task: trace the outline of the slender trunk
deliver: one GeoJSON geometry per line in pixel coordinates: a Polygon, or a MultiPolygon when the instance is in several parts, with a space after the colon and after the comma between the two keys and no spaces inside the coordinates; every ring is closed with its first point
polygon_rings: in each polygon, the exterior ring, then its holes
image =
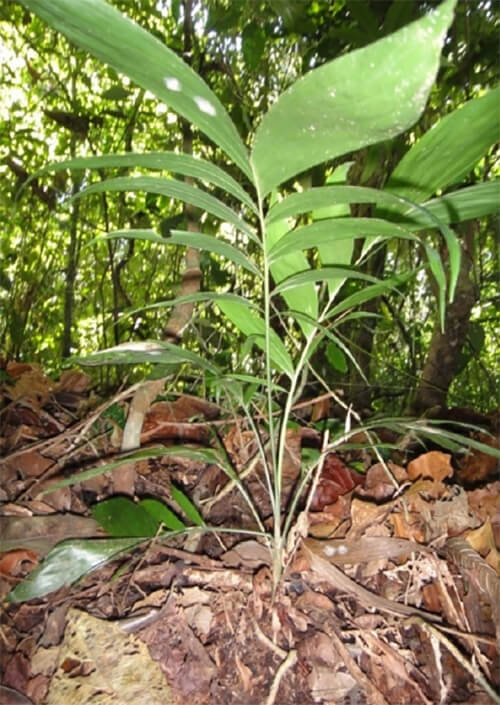
{"type": "MultiPolygon", "coordinates": [[[[185,256],[185,265],[178,293],[179,296],[184,296],[198,292],[201,286],[200,251],[194,248],[187,248],[185,256]]],[[[171,342],[178,342],[182,336],[182,332],[191,320],[194,309],[193,303],[175,305],[164,329],[164,340],[171,342]]],[[[192,17],[192,0],[184,0],[184,60],[190,63],[192,58],[192,38],[193,34],[192,17]]],[[[184,213],[187,224],[187,231],[195,233],[200,232],[199,219],[195,208],[189,204],[184,204],[184,213]]],[[[183,120],[181,124],[183,143],[183,153],[192,155],[193,147],[192,131],[189,123],[183,120]]],[[[191,178],[185,176],[185,182],[190,184],[194,183],[191,178]]]]}
{"type": "MultiPolygon", "coordinates": [[[[72,353],[73,338],[72,335],[74,311],[75,289],[79,255],[79,234],[78,234],[80,202],[78,199],[72,204],[69,226],[69,243],[65,271],[64,309],[63,316],[62,357],[67,359],[72,353]]],[[[73,196],[80,190],[81,180],[79,177],[74,177],[72,192],[73,196]]],[[[74,136],[72,138],[71,152],[73,157],[75,152],[74,136]]]]}

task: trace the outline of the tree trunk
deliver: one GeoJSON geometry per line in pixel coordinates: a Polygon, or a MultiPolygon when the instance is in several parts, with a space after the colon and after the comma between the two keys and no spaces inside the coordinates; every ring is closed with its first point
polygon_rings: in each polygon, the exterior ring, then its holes
{"type": "Polygon", "coordinates": [[[462,347],[467,335],[471,311],[477,299],[477,292],[476,287],[470,276],[473,263],[473,244],[477,229],[477,221],[471,221],[464,226],[464,236],[462,242],[462,257],[461,264],[454,301],[448,305],[445,320],[445,331],[441,331],[439,321],[436,321],[423,372],[411,408],[412,413],[420,414],[427,409],[438,406],[445,409],[449,388],[460,368],[461,355],[462,347]]]}
{"type": "MultiPolygon", "coordinates": [[[[185,266],[177,296],[185,296],[196,293],[200,290],[202,276],[200,266],[201,257],[199,249],[188,247],[185,256],[185,266]]],[[[163,339],[168,342],[179,342],[183,331],[190,322],[194,311],[194,303],[184,303],[174,305],[168,321],[164,329],[163,339]]],[[[184,10],[184,59],[187,63],[191,63],[193,29],[191,11],[192,13],[192,0],[184,0],[183,4],[184,10]]],[[[184,213],[187,223],[187,231],[195,233],[200,232],[199,219],[196,208],[189,204],[184,203],[184,213]]],[[[181,124],[183,139],[183,154],[192,154],[193,149],[192,140],[192,133],[190,124],[182,119],[181,124]]],[[[193,179],[186,176],[183,180],[188,184],[193,185],[193,179]]]]}

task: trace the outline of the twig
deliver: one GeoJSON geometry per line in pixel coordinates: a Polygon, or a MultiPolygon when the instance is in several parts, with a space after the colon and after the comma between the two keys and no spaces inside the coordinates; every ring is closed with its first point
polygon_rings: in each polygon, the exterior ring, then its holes
{"type": "Polygon", "coordinates": [[[435,637],[441,644],[445,646],[465,670],[467,670],[474,680],[490,697],[497,705],[500,705],[500,695],[495,692],[489,683],[474,665],[468,661],[451,641],[441,633],[440,629],[433,626],[418,616],[412,616],[405,620],[405,624],[414,624],[424,629],[431,636],[435,637]]]}
{"type": "Polygon", "coordinates": [[[295,665],[297,658],[297,652],[294,650],[290,650],[285,660],[280,665],[276,673],[268,696],[265,702],[265,705],[272,705],[275,701],[281,680],[287,670],[295,665]]]}
{"type": "Polygon", "coordinates": [[[285,659],[287,652],[281,648],[270,639],[265,634],[261,629],[257,622],[254,619],[254,625],[257,638],[266,646],[277,654],[280,658],[285,659]]]}

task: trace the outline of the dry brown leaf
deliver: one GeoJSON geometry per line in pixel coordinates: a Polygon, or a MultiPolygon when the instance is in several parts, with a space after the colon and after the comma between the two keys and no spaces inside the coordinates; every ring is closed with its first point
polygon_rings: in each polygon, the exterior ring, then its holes
{"type": "Polygon", "coordinates": [[[88,388],[91,380],[88,375],[77,370],[66,370],[61,375],[55,386],[55,391],[70,391],[80,393],[85,392],[88,388]]]}
{"type": "Polygon", "coordinates": [[[496,546],[491,520],[489,518],[483,525],[474,531],[470,531],[465,538],[468,544],[484,558],[489,565],[500,575],[500,554],[496,546]]]}
{"type": "Polygon", "coordinates": [[[233,546],[233,548],[225,552],[220,558],[225,565],[229,567],[235,567],[242,565],[248,568],[255,568],[263,564],[269,564],[270,560],[270,554],[267,548],[255,540],[247,540],[233,546]]]}
{"type": "Polygon", "coordinates": [[[453,475],[453,469],[451,465],[451,455],[438,451],[431,451],[420,456],[409,463],[407,468],[409,479],[413,481],[420,478],[425,479],[431,479],[437,482],[442,482],[444,479],[453,475]]]}
{"type": "Polygon", "coordinates": [[[4,462],[7,468],[14,467],[17,472],[24,478],[29,477],[38,477],[51,466],[54,465],[54,460],[46,457],[34,450],[18,454],[13,460],[4,462]]]}
{"type": "Polygon", "coordinates": [[[19,549],[17,550],[13,550],[6,553],[0,557],[0,574],[6,576],[14,577],[19,575],[22,571],[22,563],[25,562],[31,563],[36,565],[38,562],[37,554],[30,550],[24,549],[19,549]]]}
{"type": "Polygon", "coordinates": [[[33,404],[33,408],[40,409],[47,400],[54,386],[52,381],[46,376],[35,365],[31,369],[25,372],[18,378],[15,385],[8,387],[8,394],[12,400],[17,400],[23,398],[30,399],[33,404]]]}
{"type": "Polygon", "coordinates": [[[51,547],[65,538],[88,537],[103,535],[98,523],[91,517],[82,517],[74,515],[64,515],[55,513],[50,515],[40,516],[0,516],[0,552],[22,547],[35,551],[40,554],[46,553],[51,547]]]}
{"type": "Polygon", "coordinates": [[[71,609],[68,614],[65,638],[60,648],[57,668],[50,684],[48,703],[77,703],[81,705],[138,705],[167,705],[172,702],[169,688],[158,664],[152,660],[146,645],[134,635],[124,633],[119,627],[105,620],[98,619],[78,610],[71,609]]]}

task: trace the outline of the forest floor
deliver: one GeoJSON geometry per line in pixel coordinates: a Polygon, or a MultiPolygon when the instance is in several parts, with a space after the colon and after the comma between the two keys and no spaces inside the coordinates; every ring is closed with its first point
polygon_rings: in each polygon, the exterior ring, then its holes
{"type": "MultiPolygon", "coordinates": [[[[224,418],[216,406],[190,396],[178,396],[172,401],[143,401],[140,442],[143,457],[107,470],[78,474],[122,458],[124,426],[133,389],[101,405],[88,393],[89,379],[81,372],[67,371],[56,384],[34,366],[15,363],[7,367],[0,408],[0,674],[0,705],[42,704],[55,705],[316,705],[488,705],[500,702],[495,690],[500,686],[500,516],[497,460],[476,450],[459,457],[414,443],[410,452],[396,443],[387,462],[379,462],[365,436],[356,439],[358,447],[327,456],[309,512],[301,511],[290,539],[289,559],[277,592],[273,592],[270,555],[262,540],[255,535],[198,530],[166,539],[158,534],[119,554],[112,554],[73,585],[69,577],[89,555],[89,547],[109,540],[89,508],[110,497],[119,498],[123,512],[108,525],[127,525],[127,504],[155,498],[183,515],[171,492],[176,487],[198,507],[207,526],[254,529],[252,514],[220,468],[193,453],[175,455],[175,447],[208,448],[214,445],[214,430],[269,528],[270,507],[261,465],[252,464],[256,440],[240,418],[224,418]],[[45,566],[24,597],[22,589],[45,566]]],[[[301,447],[321,444],[321,434],[308,426],[289,433],[283,475],[283,508],[299,478],[301,447]]],[[[499,447],[493,436],[482,434],[483,440],[499,447]]],[[[487,430],[499,430],[492,416],[487,430]]]]}

